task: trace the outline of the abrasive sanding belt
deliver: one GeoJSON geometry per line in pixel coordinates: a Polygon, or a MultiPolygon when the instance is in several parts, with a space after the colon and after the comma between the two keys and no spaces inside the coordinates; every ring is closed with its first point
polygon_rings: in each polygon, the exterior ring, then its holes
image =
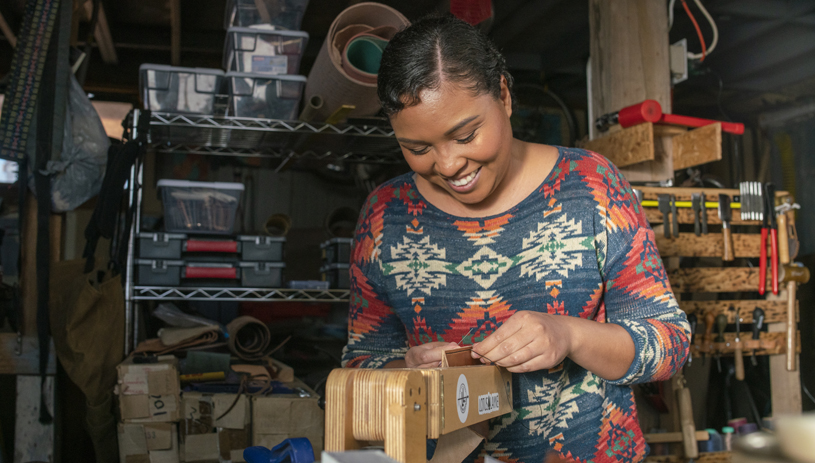
{"type": "Polygon", "coordinates": [[[39,369],[41,377],[40,422],[47,424],[53,421],[46,404],[45,383],[50,350],[49,295],[50,248],[49,229],[51,203],[50,178],[41,173],[50,159],[61,150],[66,103],[68,70],[67,47],[69,37],[72,8],[64,6],[60,16],[60,0],[27,0],[24,19],[11,70],[10,84],[7,90],[0,127],[0,157],[18,162],[19,193],[20,203],[18,226],[22,234],[28,170],[26,158],[34,158],[34,173],[38,202],[36,258],[37,294],[37,324],[39,355],[39,369]],[[27,145],[35,135],[35,150],[27,145]]]}
{"type": "Polygon", "coordinates": [[[240,358],[246,360],[257,360],[262,358],[268,354],[271,341],[271,336],[268,327],[261,321],[249,316],[242,316],[235,319],[227,325],[229,349],[240,358]]]}

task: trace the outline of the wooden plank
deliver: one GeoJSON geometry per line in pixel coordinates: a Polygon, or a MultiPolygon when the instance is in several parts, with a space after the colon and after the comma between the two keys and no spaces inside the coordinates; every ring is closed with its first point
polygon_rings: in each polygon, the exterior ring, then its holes
{"type": "MultiPolygon", "coordinates": [[[[22,237],[21,248],[22,259],[20,285],[23,312],[22,331],[23,335],[36,335],[37,329],[36,319],[37,305],[36,254],[37,220],[37,203],[32,194],[26,198],[26,215],[22,237]]],[[[63,224],[63,214],[51,214],[50,221],[50,246],[51,262],[61,260],[63,224]]]]}
{"type": "Polygon", "coordinates": [[[612,2],[604,0],[591,0],[589,4],[591,75],[592,112],[595,118],[647,99],[653,99],[659,102],[665,112],[671,112],[670,83],[667,17],[664,12],[666,6],[665,1],[633,0],[619,0],[612,2]]]}
{"type": "MultiPolygon", "coordinates": [[[[666,432],[664,433],[650,433],[644,434],[645,441],[650,444],[655,443],[663,443],[682,442],[682,432],[666,432]]],[[[709,440],[709,433],[706,431],[696,431],[696,441],[705,441],[709,440]]]]}
{"type": "MultiPolygon", "coordinates": [[[[742,333],[740,339],[745,357],[751,355],[754,349],[756,355],[769,355],[779,357],[785,369],[786,359],[784,355],[786,352],[786,332],[762,332],[758,341],[759,346],[753,346],[757,343],[752,338],[750,333],[742,333]]],[[[726,357],[733,355],[733,347],[735,343],[736,333],[722,333],[725,339],[725,343],[713,343],[712,348],[704,351],[710,356],[711,352],[715,355],[720,355],[726,357]]],[[[697,335],[695,343],[690,346],[691,350],[691,354],[695,359],[703,353],[700,347],[704,345],[702,336],[697,335]]],[[[800,352],[800,341],[797,346],[797,351],[800,352]]],[[[781,325],[772,325],[776,327],[784,327],[781,325]]]]}
{"type": "MultiPolygon", "coordinates": [[[[697,236],[692,233],[680,233],[679,238],[665,238],[663,233],[658,233],[656,237],[656,243],[661,257],[721,257],[723,253],[723,242],[721,233],[710,233],[706,235],[697,236]]],[[[732,234],[735,257],[760,257],[760,234],[732,234]]],[[[767,246],[769,256],[769,240],[767,246]]]]}
{"type": "Polygon", "coordinates": [[[721,123],[716,123],[689,131],[685,134],[675,136],[672,140],[673,148],[673,166],[674,170],[680,170],[706,163],[716,161],[722,159],[722,146],[721,123]]]}
{"type": "Polygon", "coordinates": [[[622,167],[654,159],[654,146],[653,125],[649,122],[624,129],[615,133],[591,140],[584,144],[585,149],[599,153],[606,157],[618,167],[622,167]]]}
{"type": "Polygon", "coordinates": [[[730,310],[731,307],[738,310],[742,324],[749,324],[753,323],[753,318],[752,311],[758,307],[765,311],[765,324],[786,323],[786,301],[764,300],[730,300],[708,301],[683,301],[679,302],[680,308],[688,314],[696,314],[699,320],[703,320],[706,314],[711,311],[716,315],[722,313],[726,315],[728,319],[728,324],[734,324],[736,310],[730,310]]]}
{"type": "MultiPolygon", "coordinates": [[[[669,272],[669,279],[672,289],[677,292],[757,292],[758,276],[758,268],[734,267],[730,268],[689,268],[679,269],[669,272]]],[[[769,271],[765,282],[767,291],[771,290],[769,271]]]]}
{"type": "MultiPolygon", "coordinates": [[[[14,453],[14,463],[37,462],[54,462],[54,424],[44,425],[39,422],[41,380],[39,376],[19,375],[17,379],[17,390],[14,453]]],[[[46,404],[52,416],[54,415],[54,377],[50,376],[46,378],[45,390],[46,404]]]]}
{"type": "MultiPolygon", "coordinates": [[[[664,221],[662,214],[657,208],[645,207],[644,209],[646,217],[650,224],[660,224],[664,221]]],[[[677,213],[680,224],[694,224],[693,212],[691,208],[678,208],[677,213]]],[[[741,220],[740,209],[732,209],[731,221],[731,225],[761,225],[761,221],[757,221],[741,220]]],[[[707,220],[708,224],[721,225],[721,221],[719,217],[717,209],[707,208],[707,220]]],[[[713,234],[712,230],[710,233],[713,234]]]]}
{"type": "MultiPolygon", "coordinates": [[[[16,354],[17,344],[17,335],[14,333],[0,333],[0,374],[21,375],[39,375],[39,353],[38,344],[36,336],[23,336],[22,341],[22,351],[20,355],[16,354]]],[[[47,371],[48,374],[55,374],[56,370],[56,366],[53,343],[51,343],[51,351],[47,371]]]]}
{"type": "MultiPolygon", "coordinates": [[[[741,195],[738,189],[695,188],[671,187],[657,187],[637,186],[636,188],[643,192],[644,199],[657,200],[659,194],[672,194],[680,201],[690,201],[693,193],[704,193],[707,197],[707,201],[711,201],[716,202],[719,194],[724,194],[732,197],[741,195]]],[[[788,191],[776,191],[776,200],[791,195],[788,191]]]]}
{"type": "MultiPolygon", "coordinates": [[[[789,372],[786,368],[786,358],[783,356],[772,356],[770,360],[771,394],[772,410],[772,416],[776,417],[787,414],[800,414],[802,411],[802,396],[801,391],[800,368],[789,372]]],[[[782,324],[768,326],[769,334],[778,335],[785,339],[786,335],[786,326],[782,324]]],[[[798,338],[800,344],[800,332],[798,338]]],[[[796,362],[799,366],[801,362],[796,362]]]]}

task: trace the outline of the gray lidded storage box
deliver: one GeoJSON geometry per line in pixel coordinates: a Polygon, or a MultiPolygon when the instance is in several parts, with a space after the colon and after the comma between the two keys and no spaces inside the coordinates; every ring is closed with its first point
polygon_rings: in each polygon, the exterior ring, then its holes
{"type": "Polygon", "coordinates": [[[227,32],[223,62],[225,70],[244,73],[282,75],[295,75],[299,73],[301,59],[308,40],[308,33],[300,31],[291,31],[238,27],[230,27],[227,32]]]}
{"type": "Polygon", "coordinates": [[[300,100],[307,80],[304,76],[292,75],[268,75],[231,72],[226,74],[229,92],[229,101],[228,116],[270,119],[295,120],[298,114],[300,100]]]}
{"type": "Polygon", "coordinates": [[[204,286],[208,285],[217,286],[267,288],[277,288],[282,287],[285,264],[280,262],[251,262],[217,263],[189,262],[174,260],[162,260],[136,259],[137,276],[137,284],[144,286],[204,286]]]}
{"type": "Polygon", "coordinates": [[[219,69],[177,67],[154,64],[142,64],[139,69],[139,85],[144,107],[150,111],[192,114],[213,115],[216,95],[220,93],[225,73],[219,69]]]}
{"type": "Polygon", "coordinates": [[[308,5],[309,0],[228,0],[226,4],[225,21],[224,27],[227,29],[234,26],[247,27],[265,24],[278,28],[293,30],[300,30],[304,13],[308,5]]]}
{"type": "Polygon", "coordinates": [[[198,256],[211,255],[218,258],[224,257],[237,257],[245,261],[256,261],[279,262],[283,260],[284,256],[285,237],[252,236],[241,235],[233,239],[190,238],[185,234],[158,233],[140,232],[137,237],[139,246],[138,257],[142,258],[165,259],[181,259],[183,254],[194,254],[198,256]]]}
{"type": "Polygon", "coordinates": [[[342,264],[346,264],[350,263],[351,257],[351,250],[354,240],[351,238],[333,238],[322,243],[320,246],[322,250],[322,257],[325,264],[333,264],[337,263],[342,264]]]}
{"type": "Polygon", "coordinates": [[[350,264],[329,264],[324,266],[320,270],[324,281],[328,281],[331,289],[350,289],[350,276],[349,274],[350,264]]]}

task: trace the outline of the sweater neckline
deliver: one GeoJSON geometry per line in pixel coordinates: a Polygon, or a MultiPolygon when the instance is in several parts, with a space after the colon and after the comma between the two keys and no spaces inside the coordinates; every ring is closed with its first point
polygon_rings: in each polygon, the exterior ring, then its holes
{"type": "Polygon", "coordinates": [[[564,156],[564,148],[560,146],[554,146],[558,151],[557,159],[553,167],[541,183],[528,195],[523,199],[514,205],[503,211],[495,214],[485,216],[471,217],[455,215],[444,211],[439,208],[422,195],[417,186],[414,178],[415,172],[408,173],[408,182],[416,193],[419,199],[425,203],[428,209],[431,209],[437,213],[443,215],[456,219],[467,220],[488,220],[494,218],[500,217],[519,209],[532,200],[535,196],[539,194],[543,187],[549,183],[554,182],[555,173],[564,156]]]}

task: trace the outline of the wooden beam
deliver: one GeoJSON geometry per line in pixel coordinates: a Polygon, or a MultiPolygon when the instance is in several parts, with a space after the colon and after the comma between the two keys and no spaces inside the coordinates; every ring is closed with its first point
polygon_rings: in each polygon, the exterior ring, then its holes
{"type": "MultiPolygon", "coordinates": [[[[16,333],[0,333],[0,374],[17,375],[39,375],[39,352],[37,338],[36,336],[23,336],[20,356],[16,353],[18,342],[16,333]]],[[[50,376],[56,373],[56,366],[53,343],[52,342],[47,372],[50,376]]]]}
{"type": "Polygon", "coordinates": [[[583,147],[588,150],[601,154],[610,160],[618,167],[622,167],[650,160],[654,160],[655,156],[653,126],[650,122],[623,129],[611,134],[588,141],[583,147]]]}
{"type": "MultiPolygon", "coordinates": [[[[37,224],[37,203],[32,194],[26,198],[26,206],[24,228],[24,233],[21,233],[21,257],[22,263],[20,271],[20,287],[23,318],[21,322],[22,331],[23,335],[35,335],[37,331],[37,325],[36,321],[37,307],[36,250],[37,224]]],[[[61,252],[63,216],[58,214],[51,214],[50,223],[50,229],[51,261],[58,261],[61,257],[61,252]]]]}
{"type": "MultiPolygon", "coordinates": [[[[697,236],[692,233],[680,233],[679,238],[665,238],[663,233],[658,233],[656,237],[656,243],[661,257],[721,257],[723,253],[723,242],[721,233],[713,233],[697,236]]],[[[760,257],[760,234],[742,234],[732,234],[735,257],[760,257]]],[[[766,245],[769,253],[769,239],[766,245]]]]}
{"type": "MultiPolygon", "coordinates": [[[[790,372],[786,368],[786,358],[783,356],[772,356],[770,362],[772,416],[776,417],[787,414],[800,414],[802,411],[802,396],[801,391],[800,368],[790,372]]],[[[772,335],[779,335],[786,340],[786,326],[781,324],[771,325],[768,328],[772,335]]],[[[797,337],[800,344],[800,333],[797,337]]],[[[796,362],[799,366],[801,362],[796,362]]]]}
{"type": "Polygon", "coordinates": [[[710,463],[731,463],[731,452],[727,451],[723,451],[721,452],[708,452],[699,454],[698,458],[690,459],[677,455],[655,456],[647,456],[644,461],[647,463],[710,463]]]}
{"type": "Polygon", "coordinates": [[[706,163],[716,161],[722,159],[722,146],[721,123],[716,123],[689,131],[684,134],[675,136],[672,140],[673,150],[673,170],[680,170],[706,163]]]}
{"type": "MultiPolygon", "coordinates": [[[[647,218],[650,224],[660,224],[664,221],[662,214],[657,208],[645,207],[644,210],[647,218]]],[[[731,209],[731,225],[760,225],[762,221],[741,220],[740,209],[731,209]]],[[[678,208],[677,213],[680,224],[694,224],[693,210],[689,208],[678,208]]],[[[708,224],[721,225],[721,221],[718,215],[717,209],[707,208],[707,220],[708,224]]],[[[715,234],[712,230],[709,234],[715,234]]],[[[681,199],[677,198],[678,202],[681,199]]]]}
{"type": "MultiPolygon", "coordinates": [[[[684,268],[669,272],[669,278],[672,289],[676,292],[757,292],[758,276],[758,268],[684,268]]],[[[765,282],[767,291],[771,289],[771,279],[769,271],[765,282]]]]}
{"type": "Polygon", "coordinates": [[[16,48],[17,43],[17,39],[14,33],[11,29],[0,11],[0,29],[12,48],[16,48]]]}
{"type": "MultiPolygon", "coordinates": [[[[740,191],[736,189],[697,188],[669,187],[656,187],[638,186],[637,189],[642,191],[644,199],[656,200],[659,194],[672,194],[680,201],[690,201],[693,193],[704,193],[707,197],[707,201],[718,202],[718,194],[724,194],[732,197],[740,195],[740,191]]],[[[776,191],[776,198],[778,199],[791,195],[786,191],[776,191]]]]}
{"type": "MultiPolygon", "coordinates": [[[[102,2],[100,2],[97,14],[97,23],[94,32],[94,37],[104,63],[109,64],[118,64],[118,58],[106,16],[104,7],[102,2]]],[[[86,20],[91,21],[93,10],[93,2],[89,0],[84,5],[86,20]]]]}
{"type": "Polygon", "coordinates": [[[181,38],[181,23],[180,0],[168,0],[170,9],[171,31],[171,62],[173,66],[180,66],[181,38]]]}
{"type": "Polygon", "coordinates": [[[728,319],[728,324],[734,324],[736,310],[730,310],[731,307],[738,310],[742,324],[749,324],[753,323],[753,317],[752,313],[755,308],[761,308],[765,313],[765,324],[786,323],[786,301],[764,300],[721,300],[717,301],[679,301],[680,308],[688,314],[697,314],[699,320],[703,320],[705,315],[709,312],[712,312],[716,315],[722,313],[726,315],[728,319]]]}

